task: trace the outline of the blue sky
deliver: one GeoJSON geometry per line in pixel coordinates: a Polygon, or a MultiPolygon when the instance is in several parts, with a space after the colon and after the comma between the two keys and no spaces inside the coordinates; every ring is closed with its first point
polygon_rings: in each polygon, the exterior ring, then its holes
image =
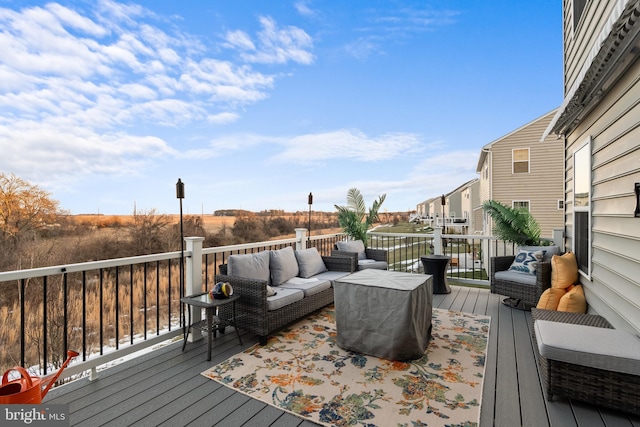
{"type": "Polygon", "coordinates": [[[313,0],[267,1],[154,0],[131,2],[81,0],[54,2],[0,0],[0,171],[14,174],[48,191],[70,213],[130,214],[136,208],[174,214],[180,210],[174,187],[179,177],[185,184],[184,212],[194,214],[224,209],[307,211],[308,192],[314,192],[314,210],[334,211],[334,204],[345,204],[348,188],[360,188],[368,205],[381,193],[388,194],[382,210],[407,212],[426,199],[445,193],[473,178],[481,147],[559,106],[562,101],[562,37],[560,1],[362,1],[313,0]]]}

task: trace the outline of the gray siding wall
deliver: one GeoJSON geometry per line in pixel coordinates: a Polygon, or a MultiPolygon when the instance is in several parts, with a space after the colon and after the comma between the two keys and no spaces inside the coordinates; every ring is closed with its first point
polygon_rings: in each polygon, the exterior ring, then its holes
{"type": "Polygon", "coordinates": [[[592,262],[591,277],[580,276],[590,308],[607,318],[614,326],[640,332],[640,218],[634,218],[635,201],[634,182],[640,182],[640,63],[637,59],[635,64],[599,103],[595,108],[566,139],[566,178],[565,183],[566,201],[565,232],[567,249],[572,249],[573,221],[573,153],[588,137],[592,137],[592,262]]]}
{"type": "Polygon", "coordinates": [[[555,114],[554,110],[496,142],[491,147],[491,167],[492,198],[511,207],[513,200],[524,200],[529,201],[531,213],[540,225],[542,232],[542,237],[551,238],[553,234],[553,229],[562,229],[564,220],[563,211],[557,208],[557,202],[564,198],[563,176],[564,162],[564,148],[562,142],[553,134],[540,143],[540,138],[544,131],[555,114]],[[529,173],[512,173],[512,149],[529,148],[530,154],[529,173]]]}

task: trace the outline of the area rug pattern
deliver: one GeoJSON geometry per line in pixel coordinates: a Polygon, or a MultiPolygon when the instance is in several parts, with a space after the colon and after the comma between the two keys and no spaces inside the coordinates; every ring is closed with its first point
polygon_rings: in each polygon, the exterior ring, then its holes
{"type": "Polygon", "coordinates": [[[263,402],[323,425],[332,426],[452,426],[478,426],[480,407],[490,317],[438,309],[434,309],[432,338],[423,358],[407,362],[391,361],[344,350],[336,344],[335,310],[332,306],[320,311],[270,337],[265,346],[256,345],[202,373],[207,377],[263,402]]]}

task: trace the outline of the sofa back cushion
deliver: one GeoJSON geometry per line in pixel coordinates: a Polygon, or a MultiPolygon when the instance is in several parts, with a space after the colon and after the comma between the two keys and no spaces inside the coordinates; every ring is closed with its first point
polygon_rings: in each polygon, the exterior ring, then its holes
{"type": "Polygon", "coordinates": [[[295,251],[295,256],[297,260],[299,271],[298,275],[303,278],[308,278],[327,271],[327,269],[321,256],[315,247],[295,251]]]}
{"type": "Polygon", "coordinates": [[[299,270],[297,261],[292,247],[289,246],[282,249],[269,251],[271,276],[271,286],[277,286],[298,275],[299,270]]]}
{"type": "Polygon", "coordinates": [[[339,251],[354,252],[358,253],[358,260],[366,259],[365,247],[362,240],[353,240],[351,241],[340,241],[336,242],[336,246],[339,251]]]}
{"type": "Polygon", "coordinates": [[[270,280],[270,273],[269,269],[270,259],[268,250],[252,254],[232,255],[228,257],[228,275],[241,277],[245,278],[266,281],[268,284],[270,280]]]}

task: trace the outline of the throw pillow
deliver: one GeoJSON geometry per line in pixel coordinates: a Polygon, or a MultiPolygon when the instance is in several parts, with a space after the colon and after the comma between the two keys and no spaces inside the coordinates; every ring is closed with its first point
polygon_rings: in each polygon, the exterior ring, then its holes
{"type": "Polygon", "coordinates": [[[271,250],[269,253],[270,259],[271,281],[271,286],[277,286],[298,275],[299,270],[297,261],[292,247],[289,246],[279,250],[271,250]]]}
{"type": "Polygon", "coordinates": [[[551,262],[551,286],[554,288],[560,288],[565,289],[578,282],[578,267],[574,252],[568,252],[561,256],[557,255],[553,255],[551,262]]]}
{"type": "Polygon", "coordinates": [[[529,251],[543,251],[543,257],[542,262],[550,262],[553,255],[559,253],[559,246],[551,245],[553,246],[521,246],[517,249],[529,251]]]}
{"type": "Polygon", "coordinates": [[[535,275],[536,267],[538,262],[542,260],[543,256],[543,251],[529,251],[520,249],[515,257],[515,258],[509,269],[511,271],[535,275]]]}
{"type": "Polygon", "coordinates": [[[537,304],[536,308],[540,309],[553,310],[557,310],[558,305],[560,300],[566,293],[565,289],[553,288],[547,288],[542,294],[537,304]]]}
{"type": "Polygon", "coordinates": [[[584,293],[584,291],[581,285],[577,285],[571,287],[565,295],[561,297],[557,309],[558,311],[580,313],[586,313],[587,309],[586,299],[584,293]]]}
{"type": "Polygon", "coordinates": [[[366,259],[365,247],[363,242],[360,240],[354,240],[352,241],[340,241],[336,242],[336,246],[339,251],[354,252],[358,253],[358,260],[366,259]]]}
{"type": "Polygon", "coordinates": [[[251,254],[233,255],[229,256],[228,261],[228,275],[241,277],[245,278],[265,281],[268,283],[270,279],[269,262],[269,252],[265,251],[251,254]]]}
{"type": "Polygon", "coordinates": [[[296,257],[299,269],[299,276],[303,278],[308,278],[327,271],[327,269],[321,256],[315,247],[295,251],[295,257],[296,257]]]}

